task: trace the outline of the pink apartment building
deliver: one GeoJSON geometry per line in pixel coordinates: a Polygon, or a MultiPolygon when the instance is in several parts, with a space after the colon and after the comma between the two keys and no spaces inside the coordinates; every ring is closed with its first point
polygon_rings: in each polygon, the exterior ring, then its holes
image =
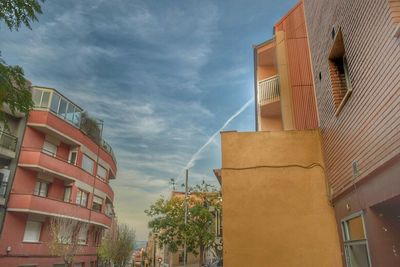
{"type": "MultiPolygon", "coordinates": [[[[93,136],[93,128],[89,130],[82,126],[84,120],[88,120],[82,109],[53,88],[33,87],[32,91],[35,108],[30,112],[23,135],[15,172],[10,189],[5,201],[6,210],[0,242],[0,266],[59,266],[63,266],[63,259],[51,255],[47,242],[49,238],[49,221],[51,217],[66,217],[75,219],[85,223],[85,227],[79,232],[79,241],[82,247],[81,252],[74,258],[74,266],[97,266],[96,247],[99,243],[102,231],[110,226],[114,215],[113,208],[114,193],[108,181],[115,179],[117,170],[115,157],[110,146],[101,139],[99,130],[93,136]],[[92,137],[97,135],[97,141],[92,137]]],[[[92,125],[98,122],[92,119],[92,125]]],[[[101,126],[95,129],[102,130],[101,126]]]]}

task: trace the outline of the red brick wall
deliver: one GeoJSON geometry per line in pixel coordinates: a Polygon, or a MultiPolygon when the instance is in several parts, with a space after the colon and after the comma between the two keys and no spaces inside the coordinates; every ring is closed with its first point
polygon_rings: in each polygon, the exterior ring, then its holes
{"type": "Polygon", "coordinates": [[[313,67],[320,121],[328,180],[335,197],[352,185],[352,161],[358,160],[360,175],[356,181],[363,179],[400,152],[400,40],[392,36],[397,25],[393,21],[393,12],[390,8],[388,0],[371,1],[357,0],[350,1],[346,0],[304,0],[306,21],[313,67]],[[353,90],[352,94],[338,116],[335,116],[335,106],[332,93],[332,86],[329,71],[329,53],[333,44],[332,31],[333,26],[336,32],[341,28],[343,35],[349,71],[349,75],[353,90]],[[321,71],[321,80],[318,79],[321,71]]]}

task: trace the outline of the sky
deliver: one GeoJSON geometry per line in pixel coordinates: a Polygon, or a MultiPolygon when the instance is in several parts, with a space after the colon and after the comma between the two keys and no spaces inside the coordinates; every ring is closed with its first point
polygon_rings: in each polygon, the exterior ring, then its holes
{"type": "Polygon", "coordinates": [[[254,131],[253,46],[271,38],[273,26],[297,1],[293,0],[278,1],[268,0],[196,0],[157,1],[153,0],[70,0],[66,1],[46,1],[42,6],[43,14],[38,16],[39,21],[32,24],[32,31],[25,28],[11,32],[4,24],[0,24],[0,49],[3,59],[10,65],[19,65],[23,67],[27,78],[35,85],[54,87],[92,115],[104,121],[103,137],[113,147],[118,163],[117,179],[110,182],[115,192],[115,208],[119,221],[131,225],[136,231],[137,240],[146,240],[148,235],[146,209],[161,196],[168,196],[171,190],[170,179],[174,178],[177,182],[176,190],[182,190],[184,168],[189,167],[189,184],[193,185],[204,180],[208,183],[218,184],[211,169],[220,167],[220,130],[254,131]]]}

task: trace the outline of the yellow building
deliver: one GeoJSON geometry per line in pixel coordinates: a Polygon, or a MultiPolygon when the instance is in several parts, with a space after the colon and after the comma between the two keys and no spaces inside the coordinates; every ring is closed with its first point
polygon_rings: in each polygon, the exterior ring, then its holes
{"type": "Polygon", "coordinates": [[[275,25],[275,38],[254,47],[257,132],[221,132],[222,169],[215,172],[221,182],[223,201],[223,248],[224,266],[230,267],[293,266],[337,267],[342,265],[336,222],[333,208],[329,202],[315,101],[314,91],[304,16],[303,6],[301,1],[275,25]]]}

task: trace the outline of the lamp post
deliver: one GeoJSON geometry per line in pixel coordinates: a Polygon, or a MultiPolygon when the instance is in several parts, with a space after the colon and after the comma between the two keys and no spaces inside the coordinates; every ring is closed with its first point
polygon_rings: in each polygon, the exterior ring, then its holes
{"type": "MultiPolygon", "coordinates": [[[[185,215],[184,220],[185,226],[187,225],[188,215],[188,205],[187,201],[188,195],[188,169],[186,169],[185,187],[185,203],[184,201],[185,207],[185,215]]],[[[184,257],[183,261],[184,263],[184,267],[186,267],[187,261],[187,247],[186,238],[185,236],[184,249],[184,257]]]]}

